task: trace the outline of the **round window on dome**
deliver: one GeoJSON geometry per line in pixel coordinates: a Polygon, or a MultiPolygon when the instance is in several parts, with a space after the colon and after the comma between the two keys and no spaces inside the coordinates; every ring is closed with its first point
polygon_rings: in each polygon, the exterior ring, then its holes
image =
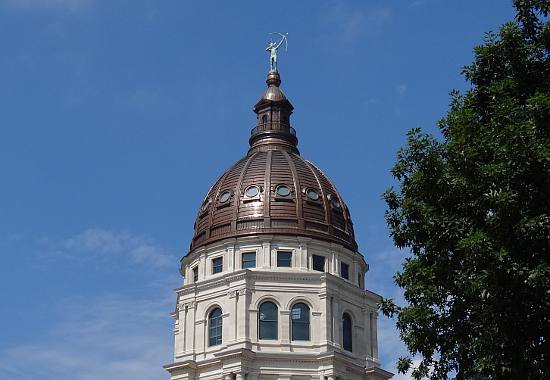
{"type": "Polygon", "coordinates": [[[254,185],[250,186],[245,190],[245,195],[250,198],[256,197],[259,194],[260,190],[258,186],[254,185]]]}
{"type": "Polygon", "coordinates": [[[203,202],[201,210],[202,209],[203,212],[206,212],[209,208],[211,204],[211,200],[212,199],[208,198],[203,202]]]}
{"type": "Polygon", "coordinates": [[[336,209],[340,209],[341,207],[341,206],[337,197],[333,195],[330,198],[330,200],[332,207],[336,209]]]}
{"type": "Polygon", "coordinates": [[[306,190],[306,194],[308,198],[315,201],[319,199],[319,195],[317,191],[313,189],[309,188],[307,189],[306,190]]]}
{"type": "Polygon", "coordinates": [[[219,201],[220,203],[224,203],[228,202],[231,196],[231,193],[229,191],[225,191],[221,193],[219,197],[219,201]]]}
{"type": "Polygon", "coordinates": [[[290,195],[291,193],[291,191],[289,187],[283,184],[281,184],[276,187],[275,191],[278,196],[286,197],[290,195]]]}

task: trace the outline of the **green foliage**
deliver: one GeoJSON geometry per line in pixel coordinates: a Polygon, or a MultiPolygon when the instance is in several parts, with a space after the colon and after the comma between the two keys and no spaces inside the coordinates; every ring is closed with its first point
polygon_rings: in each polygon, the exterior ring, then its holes
{"type": "Polygon", "coordinates": [[[550,379],[550,39],[550,25],[547,18],[550,7],[549,0],[516,0],[517,20],[503,25],[498,34],[488,33],[484,44],[475,48],[475,60],[462,71],[473,87],[464,94],[452,92],[449,114],[438,123],[443,139],[439,140],[417,129],[410,131],[406,147],[400,150],[392,173],[399,183],[399,189],[388,189],[384,195],[388,207],[386,218],[395,244],[412,252],[395,278],[396,283],[403,288],[407,306],[401,307],[386,299],[379,306],[384,315],[397,316],[397,327],[411,354],[422,360],[415,369],[410,358],[400,358],[397,368],[401,373],[413,368],[413,378],[446,379],[450,371],[459,379],[550,379]]]}

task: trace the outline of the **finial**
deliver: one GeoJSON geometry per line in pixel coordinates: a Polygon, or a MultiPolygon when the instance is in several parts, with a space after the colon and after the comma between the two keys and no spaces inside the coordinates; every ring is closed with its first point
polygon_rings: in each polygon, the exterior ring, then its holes
{"type": "Polygon", "coordinates": [[[285,44],[285,52],[288,47],[288,41],[287,39],[288,33],[285,34],[277,32],[273,32],[269,34],[272,35],[276,34],[281,36],[281,40],[277,43],[270,39],[270,41],[265,49],[270,53],[270,73],[274,72],[278,72],[277,65],[277,54],[278,50],[284,41],[285,44]]]}

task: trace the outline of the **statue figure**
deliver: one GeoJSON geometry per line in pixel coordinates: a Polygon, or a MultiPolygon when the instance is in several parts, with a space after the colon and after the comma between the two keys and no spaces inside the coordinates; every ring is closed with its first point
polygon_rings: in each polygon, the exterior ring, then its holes
{"type": "Polygon", "coordinates": [[[284,41],[285,43],[285,49],[286,51],[288,47],[288,43],[287,39],[288,33],[284,34],[275,32],[277,33],[269,33],[272,34],[277,34],[281,36],[281,40],[277,43],[276,43],[271,40],[268,44],[266,48],[266,51],[270,52],[270,72],[277,72],[277,51],[284,41]]]}

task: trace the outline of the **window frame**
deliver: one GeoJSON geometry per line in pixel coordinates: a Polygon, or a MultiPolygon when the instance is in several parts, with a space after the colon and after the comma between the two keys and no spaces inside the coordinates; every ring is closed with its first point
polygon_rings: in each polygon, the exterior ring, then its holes
{"type": "Polygon", "coordinates": [[[345,351],[352,352],[353,352],[353,320],[350,314],[346,312],[345,311],[342,315],[342,347],[345,351]],[[346,318],[349,322],[349,330],[348,334],[346,334],[346,318]],[[349,342],[347,342],[348,340],[349,337],[349,342]],[[350,336],[345,336],[348,335],[350,336]]]}
{"type": "Polygon", "coordinates": [[[299,301],[294,304],[291,308],[290,313],[290,320],[291,330],[290,335],[291,341],[311,341],[311,308],[307,303],[299,301]],[[307,310],[307,321],[305,322],[299,321],[301,322],[295,322],[293,315],[294,309],[299,305],[304,305],[307,310]],[[307,339],[301,339],[295,338],[295,325],[299,325],[297,324],[307,325],[307,339]]]}
{"type": "Polygon", "coordinates": [[[220,345],[223,343],[223,312],[220,307],[216,307],[210,311],[207,318],[208,322],[208,346],[210,347],[220,345]],[[217,323],[219,320],[219,325],[215,325],[213,326],[212,322],[214,319],[217,323]],[[219,310],[219,315],[214,317],[213,313],[219,310]],[[217,335],[213,335],[212,331],[215,331],[217,335]],[[219,328],[219,334],[217,333],[219,328]]]}
{"type": "Polygon", "coordinates": [[[266,300],[261,303],[258,309],[258,340],[278,340],[279,333],[278,330],[279,325],[278,322],[279,313],[279,309],[278,305],[274,302],[270,300],[266,300]],[[268,304],[273,305],[275,309],[274,312],[274,319],[266,320],[262,320],[261,317],[262,312],[262,308],[268,304]],[[268,328],[269,324],[274,324],[274,337],[269,335],[269,333],[267,337],[262,337],[262,331],[270,331],[266,328],[268,328]]]}
{"type": "Polygon", "coordinates": [[[293,263],[293,252],[290,250],[277,250],[276,255],[276,264],[277,268],[291,268],[293,263]],[[279,258],[279,254],[280,256],[282,254],[289,254],[289,259],[287,260],[283,260],[279,258]],[[280,265],[281,261],[282,262],[287,262],[288,260],[289,265],[280,265]]]}
{"type": "Polygon", "coordinates": [[[194,283],[198,282],[199,276],[199,274],[198,265],[194,266],[192,269],[193,284],[194,283]]]}
{"type": "Polygon", "coordinates": [[[241,255],[241,269],[245,269],[256,268],[257,251],[248,251],[246,252],[242,252],[241,255]],[[252,266],[245,266],[245,262],[252,262],[252,260],[245,260],[245,256],[247,255],[254,255],[254,257],[253,261],[254,265],[252,266]]]}
{"type": "Polygon", "coordinates": [[[350,266],[349,264],[343,261],[341,261],[340,264],[340,277],[344,279],[349,280],[350,266]],[[344,268],[346,268],[346,274],[344,277],[344,268]]]}
{"type": "Polygon", "coordinates": [[[219,256],[211,259],[212,269],[212,274],[216,274],[224,272],[223,271],[223,256],[219,256]],[[218,260],[222,261],[221,262],[221,265],[217,265],[214,263],[218,260]],[[218,271],[215,269],[219,267],[221,269],[218,271]]]}
{"type": "Polygon", "coordinates": [[[326,264],[327,260],[325,256],[313,254],[312,257],[312,268],[314,271],[325,272],[326,272],[326,264]],[[322,270],[318,269],[316,269],[316,265],[315,264],[316,258],[320,258],[323,259],[323,265],[322,270]]]}

